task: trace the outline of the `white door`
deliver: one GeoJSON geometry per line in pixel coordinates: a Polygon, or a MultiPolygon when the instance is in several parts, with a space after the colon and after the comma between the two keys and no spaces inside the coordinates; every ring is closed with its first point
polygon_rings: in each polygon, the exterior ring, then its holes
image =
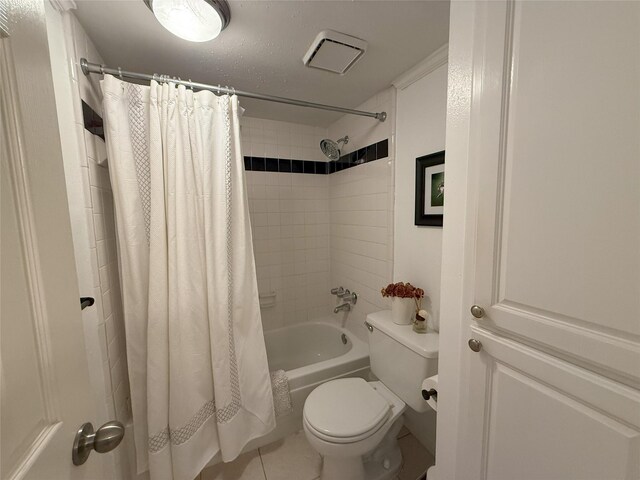
{"type": "Polygon", "coordinates": [[[17,479],[42,480],[73,479],[90,480],[103,478],[102,462],[94,452],[84,465],[77,467],[72,464],[71,452],[75,434],[80,425],[97,417],[90,387],[79,302],[62,160],[42,0],[7,1],[10,37],[0,39],[0,55],[1,251],[1,401],[0,476],[2,480],[17,479]]]}
{"type": "Polygon", "coordinates": [[[459,371],[469,379],[460,385],[459,479],[541,480],[640,479],[640,209],[640,2],[514,2],[477,3],[473,41],[473,98],[470,117],[470,191],[477,192],[474,215],[476,235],[474,252],[467,261],[468,283],[464,341],[474,339],[479,352],[463,347],[459,371]],[[476,310],[477,319],[470,313],[472,303],[485,310],[476,310]]]}

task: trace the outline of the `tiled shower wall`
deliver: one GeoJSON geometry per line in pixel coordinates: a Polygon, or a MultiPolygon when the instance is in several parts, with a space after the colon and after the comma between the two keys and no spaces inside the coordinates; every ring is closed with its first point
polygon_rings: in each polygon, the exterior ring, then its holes
{"type": "Polygon", "coordinates": [[[289,123],[245,117],[241,120],[243,151],[244,156],[321,161],[327,160],[318,146],[322,138],[336,139],[348,134],[351,140],[342,153],[349,153],[388,139],[388,156],[330,174],[311,174],[246,171],[259,292],[261,296],[263,327],[267,330],[290,324],[327,317],[348,328],[366,341],[366,333],[363,324],[368,313],[387,308],[389,304],[379,295],[380,288],[391,281],[393,252],[393,147],[395,96],[390,88],[373,97],[358,108],[366,110],[387,111],[388,119],[383,123],[364,117],[344,116],[327,129],[289,123]],[[332,314],[332,309],[339,300],[329,294],[329,289],[341,285],[359,294],[359,300],[349,313],[332,314]]]}
{"type": "MultiPolygon", "coordinates": [[[[82,310],[83,330],[92,390],[95,400],[94,418],[90,419],[96,426],[115,418],[126,425],[130,423],[129,390],[123,316],[116,251],[116,244],[113,202],[106,162],[106,148],[103,140],[84,129],[82,99],[99,114],[101,110],[100,93],[97,77],[88,78],[81,74],[78,65],[81,56],[98,62],[102,59],[73,14],[65,10],[61,3],[45,2],[52,69],[62,148],[79,292],[79,297],[94,297],[95,304],[82,310]]],[[[133,448],[130,435],[126,435],[121,447],[93,461],[103,462],[106,479],[134,478],[132,459],[133,448]]]]}
{"type": "MultiPolygon", "coordinates": [[[[349,153],[388,138],[388,157],[331,174],[329,193],[331,234],[330,238],[331,286],[342,286],[356,292],[359,296],[357,304],[348,314],[342,314],[337,318],[366,343],[367,335],[364,322],[368,313],[390,308],[388,302],[381,297],[380,290],[393,279],[393,224],[394,190],[393,181],[395,142],[395,89],[386,89],[356,108],[363,110],[379,112],[386,111],[388,116],[384,123],[365,117],[346,115],[330,126],[328,132],[330,138],[338,138],[349,134],[350,140],[342,153],[349,153]]],[[[405,187],[413,189],[413,184],[405,187]]]]}
{"type": "Polygon", "coordinates": [[[262,119],[244,116],[241,120],[241,131],[243,155],[250,156],[306,160],[323,161],[327,160],[319,148],[320,139],[326,138],[327,132],[325,128],[279,121],[262,119]]]}
{"type": "MultiPolygon", "coordinates": [[[[246,175],[259,292],[261,297],[263,328],[267,330],[328,315],[329,262],[329,176],[318,174],[287,173],[248,171],[246,175]]],[[[321,128],[284,122],[243,117],[241,121],[243,155],[248,156],[321,161],[322,154],[318,146],[321,139],[326,137],[326,131],[321,128]]]]}
{"type": "Polygon", "coordinates": [[[105,375],[105,400],[109,416],[126,423],[130,420],[129,391],[123,312],[117,258],[113,200],[106,159],[106,150],[104,140],[84,129],[81,100],[85,101],[92,109],[101,114],[101,95],[97,76],[85,77],[77,67],[79,58],[85,57],[95,62],[102,62],[102,58],[73,14],[67,14],[64,18],[70,80],[73,88],[74,114],[80,153],[80,171],[82,195],[84,199],[84,215],[78,215],[71,211],[73,225],[85,221],[86,237],[80,238],[73,237],[76,254],[77,268],[81,295],[94,297],[97,303],[83,311],[83,319],[97,329],[105,375]],[[82,273],[89,263],[90,279],[82,273]]]}

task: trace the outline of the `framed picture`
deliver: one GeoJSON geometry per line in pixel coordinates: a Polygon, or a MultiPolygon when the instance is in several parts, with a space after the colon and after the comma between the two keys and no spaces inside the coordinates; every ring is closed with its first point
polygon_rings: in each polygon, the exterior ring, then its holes
{"type": "Polygon", "coordinates": [[[445,155],[445,151],[441,151],[433,154],[423,156],[416,158],[415,215],[415,225],[422,226],[443,226],[443,212],[445,192],[444,171],[445,155]]]}

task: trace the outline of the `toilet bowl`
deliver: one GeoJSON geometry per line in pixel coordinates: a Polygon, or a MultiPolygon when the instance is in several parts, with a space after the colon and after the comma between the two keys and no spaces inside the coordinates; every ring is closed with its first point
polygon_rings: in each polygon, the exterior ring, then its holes
{"type": "Polygon", "coordinates": [[[414,332],[411,325],[398,325],[393,322],[391,311],[382,311],[369,314],[365,323],[368,331],[371,371],[380,381],[368,382],[360,378],[337,379],[324,383],[311,392],[306,400],[303,412],[303,425],[305,434],[312,447],[323,456],[321,480],[388,480],[393,478],[401,466],[402,458],[396,436],[402,426],[402,414],[408,406],[416,412],[423,412],[430,408],[422,396],[422,381],[437,373],[438,333],[421,334],[414,332]]]}
{"type": "Polygon", "coordinates": [[[329,381],[316,388],[306,400],[303,413],[303,426],[306,437],[313,448],[323,456],[322,480],[384,480],[393,478],[401,466],[401,456],[397,441],[397,434],[402,426],[402,414],[406,407],[404,402],[380,382],[367,382],[360,378],[346,378],[329,381]]]}

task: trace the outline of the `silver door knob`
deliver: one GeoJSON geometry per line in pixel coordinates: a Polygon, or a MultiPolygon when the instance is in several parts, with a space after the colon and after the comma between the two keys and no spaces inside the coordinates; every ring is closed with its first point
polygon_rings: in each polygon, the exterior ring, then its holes
{"type": "Polygon", "coordinates": [[[80,428],[75,437],[72,452],[72,460],[74,465],[81,465],[85,463],[89,456],[92,450],[94,450],[99,453],[106,453],[114,449],[118,446],[125,434],[124,426],[119,421],[111,421],[102,425],[94,434],[93,425],[89,422],[83,424],[80,428]]]}
{"type": "Polygon", "coordinates": [[[473,305],[470,310],[472,315],[476,318],[480,318],[484,317],[485,313],[484,309],[481,307],[477,305],[473,305]]]}
{"type": "Polygon", "coordinates": [[[468,342],[469,347],[472,351],[477,352],[478,352],[482,349],[482,345],[480,341],[475,339],[470,339],[468,342]]]}

